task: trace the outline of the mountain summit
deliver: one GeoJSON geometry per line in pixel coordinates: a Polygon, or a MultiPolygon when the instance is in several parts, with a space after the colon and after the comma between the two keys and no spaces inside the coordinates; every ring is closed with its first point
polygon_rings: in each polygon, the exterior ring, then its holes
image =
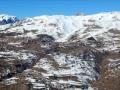
{"type": "Polygon", "coordinates": [[[18,18],[14,16],[4,15],[6,14],[1,14],[0,17],[0,25],[8,24],[12,23],[16,23],[14,22],[18,21],[18,18]]]}

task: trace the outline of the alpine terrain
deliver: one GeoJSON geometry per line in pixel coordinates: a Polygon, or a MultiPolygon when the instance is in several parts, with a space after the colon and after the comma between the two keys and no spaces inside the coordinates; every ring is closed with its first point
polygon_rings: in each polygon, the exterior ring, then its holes
{"type": "Polygon", "coordinates": [[[14,16],[9,16],[4,14],[0,15],[0,90],[120,90],[120,12],[110,12],[108,13],[100,13],[92,15],[87,15],[65,16],[61,15],[45,16],[39,16],[31,18],[19,19],[14,16]]]}

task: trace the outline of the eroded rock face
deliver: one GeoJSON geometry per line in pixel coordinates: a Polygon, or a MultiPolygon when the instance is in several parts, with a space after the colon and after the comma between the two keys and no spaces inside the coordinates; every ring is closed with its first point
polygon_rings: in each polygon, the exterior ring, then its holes
{"type": "Polygon", "coordinates": [[[47,43],[51,43],[55,41],[55,40],[52,36],[45,34],[41,34],[36,36],[38,37],[38,38],[41,44],[42,42],[44,45],[45,41],[47,43]]]}
{"type": "Polygon", "coordinates": [[[4,78],[2,79],[6,78],[10,78],[10,77],[15,75],[17,73],[21,73],[28,68],[32,66],[35,61],[36,63],[37,58],[36,54],[30,53],[23,51],[16,52],[12,51],[8,51],[2,52],[1,50],[0,55],[0,59],[1,57],[0,63],[1,61],[0,65],[1,71],[0,70],[1,79],[4,78]]]}
{"type": "Polygon", "coordinates": [[[1,69],[0,73],[1,77],[2,82],[3,81],[7,79],[17,75],[19,73],[20,73],[27,78],[23,78],[33,85],[32,89],[33,88],[35,88],[36,84],[34,83],[40,83],[44,85],[44,89],[46,86],[46,84],[49,85],[49,88],[61,89],[65,89],[66,87],[87,89],[91,87],[90,83],[87,81],[93,80],[97,80],[99,77],[100,72],[99,68],[99,64],[98,61],[101,60],[100,54],[101,53],[96,50],[86,46],[85,44],[80,41],[74,42],[55,42],[55,40],[52,36],[41,34],[35,39],[30,38],[18,39],[22,42],[20,43],[15,43],[19,40],[15,40],[13,44],[9,41],[7,39],[5,45],[0,47],[5,47],[5,50],[0,50],[1,63],[0,67],[1,69]],[[31,80],[32,79],[36,80],[33,83],[31,80]],[[6,47],[11,47],[12,48],[8,48],[6,47]],[[28,80],[29,77],[30,80],[28,80]],[[27,40],[26,42],[24,41],[27,40]],[[59,85],[56,84],[58,83],[59,85]]]}

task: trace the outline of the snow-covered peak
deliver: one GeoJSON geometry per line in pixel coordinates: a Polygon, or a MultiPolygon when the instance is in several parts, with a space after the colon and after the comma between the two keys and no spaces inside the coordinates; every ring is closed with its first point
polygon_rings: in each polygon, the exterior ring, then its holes
{"type": "MultiPolygon", "coordinates": [[[[105,41],[119,40],[119,36],[118,34],[117,38],[115,32],[119,32],[120,28],[119,29],[120,23],[120,12],[106,12],[108,13],[103,12],[105,13],[100,13],[91,15],[87,15],[83,16],[84,15],[75,16],[71,16],[57,15],[47,16],[47,15],[32,17],[34,18],[27,18],[18,23],[13,26],[15,27],[11,26],[6,32],[11,32],[22,33],[17,37],[28,37],[35,38],[40,34],[45,34],[53,36],[58,42],[64,42],[68,40],[74,36],[78,37],[77,38],[77,40],[85,40],[86,42],[86,39],[91,37],[91,36],[97,39],[101,38],[105,41]],[[116,38],[112,38],[114,35],[116,38]]],[[[5,28],[5,27],[9,28],[6,26],[2,27],[0,27],[1,30],[4,30],[5,28]]]]}
{"type": "Polygon", "coordinates": [[[1,14],[0,17],[0,25],[8,24],[13,23],[19,20],[18,19],[18,18],[14,16],[10,16],[5,14],[1,14]]]}

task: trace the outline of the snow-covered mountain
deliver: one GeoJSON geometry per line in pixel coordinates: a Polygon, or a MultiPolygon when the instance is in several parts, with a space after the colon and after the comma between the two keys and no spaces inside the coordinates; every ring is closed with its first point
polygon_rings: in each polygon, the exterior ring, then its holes
{"type": "MultiPolygon", "coordinates": [[[[113,74],[114,71],[119,73],[119,68],[120,36],[120,12],[111,12],[109,13],[102,13],[91,15],[67,16],[60,15],[48,16],[39,16],[31,18],[27,18],[22,20],[18,20],[15,16],[0,15],[0,40],[1,44],[0,49],[0,58],[2,63],[0,67],[2,72],[0,72],[2,83],[6,84],[14,84],[16,81],[10,82],[8,81],[12,79],[7,80],[6,77],[10,76],[14,76],[18,79],[24,78],[24,82],[30,82],[33,86],[34,89],[38,88],[51,88],[57,90],[57,89],[62,90],[90,90],[98,88],[102,89],[99,87],[99,83],[102,82],[101,77],[103,78],[104,72],[104,68],[106,73],[108,73],[108,68],[111,72],[104,77],[112,77],[107,75],[115,75],[118,77],[115,73],[113,74]],[[96,86],[89,82],[98,80],[100,80],[96,86]],[[21,73],[21,75],[16,75],[16,73],[21,73]],[[105,59],[107,63],[103,63],[105,59]],[[111,70],[111,64],[113,68],[111,70]]],[[[108,88],[107,90],[111,90],[107,86],[103,86],[103,88],[108,88]]],[[[39,90],[45,90],[41,89],[39,90]]]]}
{"type": "Polygon", "coordinates": [[[4,15],[6,14],[1,14],[0,17],[0,25],[11,24],[16,22],[17,20],[18,22],[18,18],[14,16],[4,15]]]}
{"type": "MultiPolygon", "coordinates": [[[[109,42],[113,42],[117,46],[112,49],[114,49],[120,46],[118,45],[117,45],[119,41],[119,33],[120,17],[120,13],[118,12],[113,12],[109,13],[101,13],[93,15],[79,16],[43,16],[39,16],[31,18],[28,18],[24,20],[20,21],[19,21],[11,26],[12,25],[2,25],[0,28],[2,30],[9,28],[5,31],[2,31],[5,33],[10,32],[14,32],[19,33],[21,34],[17,36],[20,37],[27,37],[36,38],[37,35],[42,34],[46,34],[51,35],[59,42],[63,42],[68,40],[74,36],[76,36],[77,40],[79,39],[81,40],[85,40],[91,37],[93,37],[99,40],[99,39],[105,42],[106,41],[105,45],[106,44],[109,44],[109,42]]],[[[111,44],[109,48],[113,48],[111,46],[111,44]]]]}

